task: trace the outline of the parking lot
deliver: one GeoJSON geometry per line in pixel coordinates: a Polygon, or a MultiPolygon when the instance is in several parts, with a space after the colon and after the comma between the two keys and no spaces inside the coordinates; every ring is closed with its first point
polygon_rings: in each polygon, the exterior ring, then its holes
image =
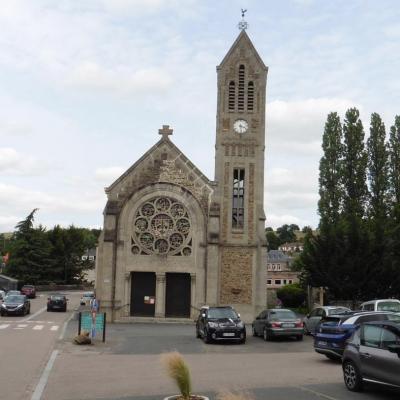
{"type": "Polygon", "coordinates": [[[72,345],[69,339],[77,332],[77,321],[72,320],[69,324],[65,339],[59,346],[60,351],[50,375],[48,383],[43,395],[43,399],[70,399],[155,400],[178,391],[167,376],[160,362],[160,353],[176,350],[183,354],[191,370],[194,392],[209,395],[210,399],[214,399],[217,392],[223,390],[244,391],[251,394],[254,399],[290,399],[307,400],[326,399],[330,400],[377,399],[393,400],[399,398],[399,392],[380,387],[368,386],[364,393],[351,393],[344,387],[340,363],[331,361],[313,351],[312,337],[305,337],[303,341],[292,339],[280,339],[269,342],[251,336],[249,326],[246,344],[226,343],[205,344],[195,337],[194,325],[166,324],[109,324],[106,344],[99,342],[86,348],[72,345]]]}

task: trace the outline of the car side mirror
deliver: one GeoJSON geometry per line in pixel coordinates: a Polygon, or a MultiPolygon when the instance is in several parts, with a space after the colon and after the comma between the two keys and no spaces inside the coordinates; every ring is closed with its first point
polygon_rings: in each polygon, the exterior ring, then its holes
{"type": "Polygon", "coordinates": [[[400,359],[400,345],[396,344],[391,344],[389,345],[388,346],[388,350],[392,353],[396,353],[400,359]]]}
{"type": "Polygon", "coordinates": [[[207,316],[205,315],[207,314],[203,313],[201,314],[202,318],[205,318],[207,316]]]}

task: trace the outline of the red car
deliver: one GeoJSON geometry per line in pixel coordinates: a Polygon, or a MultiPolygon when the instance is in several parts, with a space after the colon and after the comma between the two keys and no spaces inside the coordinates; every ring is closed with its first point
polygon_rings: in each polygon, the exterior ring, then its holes
{"type": "Polygon", "coordinates": [[[29,298],[35,298],[36,296],[36,291],[35,286],[31,285],[24,285],[21,289],[21,294],[28,296],[26,297],[29,298]]]}

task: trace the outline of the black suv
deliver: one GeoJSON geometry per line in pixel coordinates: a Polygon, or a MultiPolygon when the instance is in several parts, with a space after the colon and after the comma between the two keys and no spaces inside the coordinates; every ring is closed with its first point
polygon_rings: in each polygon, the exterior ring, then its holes
{"type": "Polygon", "coordinates": [[[201,308],[199,316],[196,323],[196,337],[198,338],[202,337],[205,343],[210,343],[211,341],[228,340],[234,340],[244,344],[246,340],[246,329],[244,323],[241,321],[240,316],[232,307],[228,306],[222,307],[205,307],[201,308]]]}
{"type": "Polygon", "coordinates": [[[68,300],[65,295],[61,294],[54,294],[49,297],[48,296],[47,305],[47,311],[59,310],[65,312],[67,311],[67,302],[68,300]]]}

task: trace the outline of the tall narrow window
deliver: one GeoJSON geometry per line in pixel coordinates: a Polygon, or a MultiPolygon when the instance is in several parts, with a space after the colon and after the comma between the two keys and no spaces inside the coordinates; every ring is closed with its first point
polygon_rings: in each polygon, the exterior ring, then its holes
{"type": "Polygon", "coordinates": [[[248,84],[247,101],[247,110],[249,111],[253,111],[254,105],[254,84],[251,80],[248,84]]]}
{"type": "Polygon", "coordinates": [[[235,111],[235,82],[233,81],[232,80],[229,84],[228,103],[229,112],[230,111],[235,111]]]}
{"type": "Polygon", "coordinates": [[[245,83],[245,66],[240,64],[239,68],[239,72],[238,91],[238,111],[243,111],[244,109],[244,103],[245,83]]]}
{"type": "Polygon", "coordinates": [[[245,169],[236,169],[236,167],[233,171],[233,192],[232,215],[232,228],[238,229],[243,228],[244,224],[244,190],[245,169]]]}

